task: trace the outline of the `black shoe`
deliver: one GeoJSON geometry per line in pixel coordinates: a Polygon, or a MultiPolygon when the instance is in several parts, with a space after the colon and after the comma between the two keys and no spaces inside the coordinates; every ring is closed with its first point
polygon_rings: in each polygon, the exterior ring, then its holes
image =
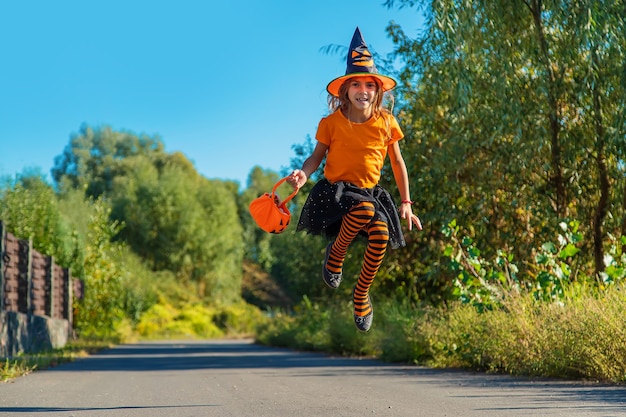
{"type": "Polygon", "coordinates": [[[342,280],[342,273],[337,274],[329,272],[326,267],[329,257],[331,249],[333,242],[332,242],[327,245],[325,255],[324,263],[322,273],[323,279],[327,286],[334,289],[338,288],[342,280]]]}
{"type": "MultiPolygon", "coordinates": [[[[355,325],[357,329],[363,332],[367,332],[371,327],[373,320],[373,308],[369,294],[368,293],[367,299],[367,303],[371,307],[370,313],[364,316],[359,316],[356,314],[354,314],[354,319],[355,325]]],[[[353,291],[353,298],[354,296],[354,289],[353,291]]]]}

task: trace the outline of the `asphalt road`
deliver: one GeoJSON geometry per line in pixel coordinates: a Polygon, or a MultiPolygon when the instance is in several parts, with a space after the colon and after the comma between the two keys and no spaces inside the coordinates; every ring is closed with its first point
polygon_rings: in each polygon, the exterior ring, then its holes
{"type": "Polygon", "coordinates": [[[258,346],[249,341],[217,340],[211,341],[158,342],[123,345],[80,360],[19,378],[9,383],[0,383],[0,416],[129,416],[172,417],[195,416],[223,417],[402,416],[462,416],[466,417],[519,416],[626,416],[626,387],[558,381],[537,380],[386,364],[374,360],[351,359],[258,346]]]}

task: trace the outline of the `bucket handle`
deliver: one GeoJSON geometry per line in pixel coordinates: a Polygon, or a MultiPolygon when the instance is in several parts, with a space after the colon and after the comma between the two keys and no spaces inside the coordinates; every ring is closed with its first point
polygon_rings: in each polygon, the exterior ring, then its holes
{"type": "MultiPolygon", "coordinates": [[[[277,189],[280,185],[286,181],[288,177],[285,177],[281,179],[274,185],[271,195],[273,199],[274,197],[277,189]]],[[[298,192],[300,188],[295,188],[293,192],[286,198],[281,202],[281,205],[288,203],[298,192]]]]}

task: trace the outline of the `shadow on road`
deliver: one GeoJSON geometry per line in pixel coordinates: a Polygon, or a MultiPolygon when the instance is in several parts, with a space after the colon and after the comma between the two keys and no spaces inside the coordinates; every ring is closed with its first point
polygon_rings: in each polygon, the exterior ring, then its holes
{"type": "MultiPolygon", "coordinates": [[[[401,378],[403,383],[416,385],[415,389],[418,393],[421,385],[435,384],[448,387],[493,388],[501,390],[503,396],[527,395],[529,390],[540,390],[539,398],[545,397],[546,401],[579,401],[609,404],[613,407],[626,407],[626,386],[606,385],[579,382],[523,378],[453,370],[440,370],[415,366],[390,364],[368,359],[333,357],[322,354],[294,351],[287,349],[272,348],[255,344],[250,341],[213,341],[207,342],[185,341],[177,343],[140,343],[115,347],[86,358],[51,369],[46,372],[87,371],[152,371],[206,369],[266,369],[271,379],[272,371],[288,368],[302,368],[303,376],[361,375],[368,377],[383,375],[401,378]]],[[[291,374],[298,375],[297,369],[291,369],[291,374]]],[[[477,391],[476,396],[486,396],[477,391]]]]}
{"type": "Polygon", "coordinates": [[[149,409],[189,409],[209,407],[213,407],[216,405],[183,405],[179,406],[130,406],[108,407],[0,407],[0,412],[23,413],[46,413],[69,412],[84,412],[93,411],[97,412],[104,411],[142,410],[149,409]]]}
{"type": "Polygon", "coordinates": [[[255,344],[249,341],[217,341],[205,342],[186,341],[178,343],[142,343],[120,346],[102,351],[97,354],[54,369],[59,372],[68,371],[137,371],[207,369],[239,369],[311,367],[360,367],[368,365],[385,366],[377,361],[346,358],[333,358],[322,354],[297,352],[287,349],[271,348],[255,344]]]}

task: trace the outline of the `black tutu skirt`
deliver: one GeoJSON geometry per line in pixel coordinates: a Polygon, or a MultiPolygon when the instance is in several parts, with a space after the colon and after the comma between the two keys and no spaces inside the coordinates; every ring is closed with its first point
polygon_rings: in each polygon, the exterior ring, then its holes
{"type": "MultiPolygon", "coordinates": [[[[382,221],[388,225],[389,233],[389,244],[394,249],[406,246],[405,240],[401,228],[397,208],[391,196],[385,189],[378,185],[372,188],[361,188],[347,182],[340,181],[336,183],[331,183],[326,179],[322,179],[315,184],[308,197],[303,207],[297,227],[297,231],[304,230],[315,235],[322,235],[332,239],[338,235],[343,217],[351,208],[360,203],[366,201],[373,203],[376,211],[374,219],[382,221]]],[[[364,230],[361,235],[367,236],[364,230]]]]}

